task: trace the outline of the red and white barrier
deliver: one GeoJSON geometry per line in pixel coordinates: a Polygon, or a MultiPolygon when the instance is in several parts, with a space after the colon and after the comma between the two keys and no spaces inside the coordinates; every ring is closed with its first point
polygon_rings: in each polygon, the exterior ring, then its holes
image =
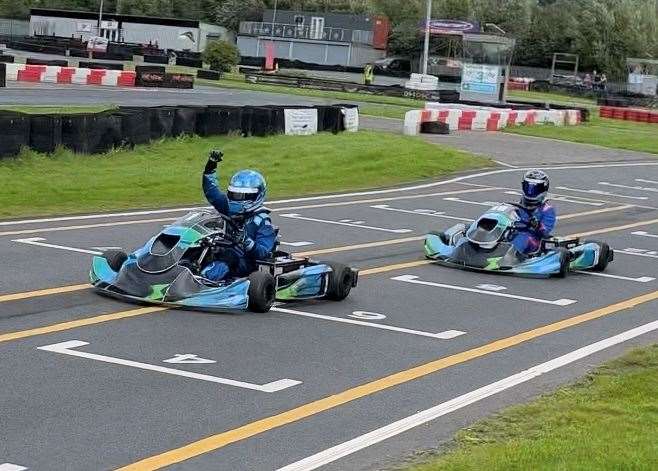
{"type": "Polygon", "coordinates": [[[8,81],[19,81],[26,82],[94,85],[115,86],[134,87],[136,74],[134,71],[111,70],[52,66],[18,64],[12,63],[6,65],[6,77],[8,81]]]}
{"type": "Polygon", "coordinates": [[[544,124],[552,124],[558,126],[580,124],[580,110],[545,110],[541,109],[521,110],[514,110],[510,108],[498,108],[483,106],[475,106],[456,103],[426,103],[426,108],[422,110],[411,110],[405,114],[404,133],[408,135],[417,135],[420,131],[421,124],[425,122],[439,122],[446,123],[451,131],[461,130],[495,131],[508,127],[522,125],[526,126],[544,124]]]}

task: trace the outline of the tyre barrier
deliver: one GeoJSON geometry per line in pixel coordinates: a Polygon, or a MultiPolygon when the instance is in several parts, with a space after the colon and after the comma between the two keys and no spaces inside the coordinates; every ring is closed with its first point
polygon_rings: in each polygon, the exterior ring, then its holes
{"type": "Polygon", "coordinates": [[[105,153],[116,147],[130,147],[163,138],[197,134],[204,137],[218,135],[239,134],[245,137],[278,134],[304,135],[320,132],[358,131],[358,107],[351,105],[333,105],[329,106],[299,107],[267,106],[260,107],[246,106],[200,106],[122,107],[116,110],[98,113],[65,115],[32,115],[15,112],[0,112],[0,158],[18,154],[22,148],[29,148],[42,153],[52,153],[61,145],[76,153],[93,154],[105,153]]]}
{"type": "Polygon", "coordinates": [[[4,55],[0,54],[0,63],[14,63],[15,59],[14,56],[10,55],[4,55]]]}
{"type": "Polygon", "coordinates": [[[115,63],[101,63],[95,62],[81,61],[78,64],[78,68],[98,69],[119,70],[124,70],[124,65],[115,63]]]}
{"type": "Polygon", "coordinates": [[[209,80],[213,80],[217,81],[221,79],[222,75],[222,72],[218,71],[202,69],[198,69],[200,70],[197,70],[197,78],[209,80]]]}
{"type": "Polygon", "coordinates": [[[203,61],[200,59],[185,57],[176,57],[176,65],[183,66],[191,67],[195,68],[200,69],[203,67],[203,61]]]}
{"type": "Polygon", "coordinates": [[[34,58],[26,58],[26,65],[42,65],[51,66],[68,67],[69,65],[68,60],[49,60],[34,58]]]}
{"type": "Polygon", "coordinates": [[[144,62],[147,63],[164,64],[168,64],[169,62],[169,57],[165,55],[144,55],[144,62]]]}
{"type": "MultiPolygon", "coordinates": [[[[558,126],[569,125],[578,125],[581,121],[581,115],[579,110],[511,109],[496,108],[492,107],[457,104],[427,103],[425,109],[408,111],[405,115],[403,132],[407,135],[415,135],[433,128],[425,123],[444,123],[449,131],[461,130],[480,131],[497,131],[507,127],[522,125],[528,126],[532,125],[551,124],[558,126]]],[[[429,132],[439,133],[437,129],[429,132]]]]}
{"type": "Polygon", "coordinates": [[[6,67],[5,63],[0,62],[0,88],[2,88],[6,87],[6,67]]]}
{"type": "Polygon", "coordinates": [[[658,110],[653,110],[636,108],[605,106],[600,106],[599,116],[603,118],[617,119],[637,122],[654,123],[658,123],[658,110]]]}
{"type": "Polygon", "coordinates": [[[37,82],[50,83],[94,85],[117,86],[135,87],[135,72],[129,71],[106,69],[97,69],[65,67],[50,65],[6,64],[7,81],[37,82]]]}

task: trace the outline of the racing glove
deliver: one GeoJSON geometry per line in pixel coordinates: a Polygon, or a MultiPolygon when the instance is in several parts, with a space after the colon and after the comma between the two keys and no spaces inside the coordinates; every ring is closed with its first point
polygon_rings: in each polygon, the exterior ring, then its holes
{"type": "Polygon", "coordinates": [[[216,169],[218,163],[222,161],[223,156],[223,152],[218,150],[212,150],[209,155],[209,157],[204,170],[204,174],[209,174],[213,173],[216,169]]]}
{"type": "Polygon", "coordinates": [[[536,231],[538,230],[540,226],[540,221],[535,217],[533,217],[529,219],[528,225],[531,229],[536,231]]]}

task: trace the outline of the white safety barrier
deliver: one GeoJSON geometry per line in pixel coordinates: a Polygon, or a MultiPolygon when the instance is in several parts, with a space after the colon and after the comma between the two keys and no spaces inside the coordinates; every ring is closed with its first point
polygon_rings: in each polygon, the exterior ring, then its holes
{"type": "Polygon", "coordinates": [[[507,127],[521,125],[529,126],[543,124],[551,124],[557,126],[580,124],[581,112],[577,110],[547,110],[543,109],[515,110],[508,108],[497,108],[485,106],[478,106],[455,103],[445,103],[427,102],[424,110],[412,110],[406,113],[403,130],[404,134],[411,135],[418,135],[423,122],[439,122],[446,123],[450,131],[461,130],[496,131],[507,127]]]}

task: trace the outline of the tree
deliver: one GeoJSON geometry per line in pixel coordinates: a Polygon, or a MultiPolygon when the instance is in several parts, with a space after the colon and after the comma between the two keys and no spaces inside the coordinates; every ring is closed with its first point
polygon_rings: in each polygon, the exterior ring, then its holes
{"type": "Polygon", "coordinates": [[[210,65],[210,68],[217,71],[230,72],[232,68],[238,64],[240,56],[237,47],[233,44],[226,41],[217,40],[209,42],[203,54],[203,60],[210,65]]]}

